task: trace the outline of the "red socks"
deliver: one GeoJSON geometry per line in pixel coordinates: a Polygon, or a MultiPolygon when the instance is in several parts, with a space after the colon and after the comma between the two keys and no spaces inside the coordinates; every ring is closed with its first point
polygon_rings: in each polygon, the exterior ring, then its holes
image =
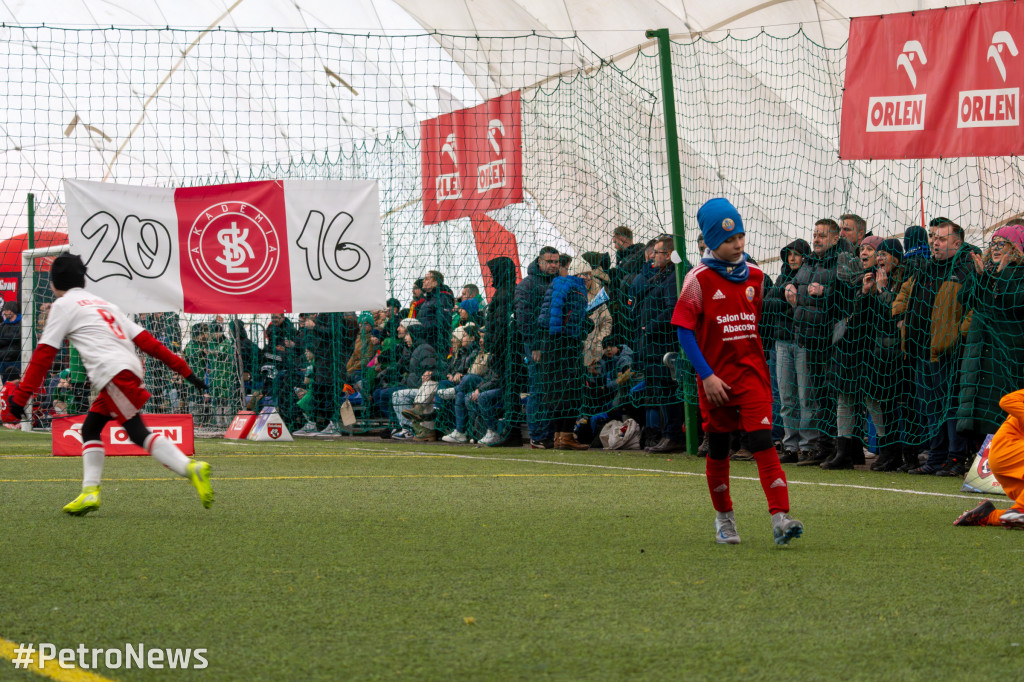
{"type": "Polygon", "coordinates": [[[717,512],[725,512],[732,511],[733,507],[731,497],[729,493],[729,468],[730,462],[728,458],[717,460],[709,456],[706,460],[706,478],[713,506],[717,512]]]}
{"type": "Polygon", "coordinates": [[[760,481],[768,502],[769,510],[772,515],[781,512],[789,512],[788,488],[786,476],[780,464],[777,452],[773,448],[757,452],[753,454],[758,470],[760,481]]]}

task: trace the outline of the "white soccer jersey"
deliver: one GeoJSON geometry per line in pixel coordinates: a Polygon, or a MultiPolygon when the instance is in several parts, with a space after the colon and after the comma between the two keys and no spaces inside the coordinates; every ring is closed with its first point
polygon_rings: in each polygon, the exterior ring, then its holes
{"type": "Polygon", "coordinates": [[[74,345],[81,357],[89,378],[96,389],[103,389],[115,375],[127,369],[140,378],[144,378],[144,371],[132,339],[145,329],[131,320],[116,306],[80,288],[73,288],[53,303],[39,342],[60,349],[65,337],[74,345]]]}

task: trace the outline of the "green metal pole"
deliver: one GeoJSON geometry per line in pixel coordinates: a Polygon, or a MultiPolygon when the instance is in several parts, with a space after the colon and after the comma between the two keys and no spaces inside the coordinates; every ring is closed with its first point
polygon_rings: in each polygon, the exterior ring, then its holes
{"type": "Polygon", "coordinates": [[[35,215],[34,202],[34,194],[29,192],[27,205],[28,217],[28,232],[27,236],[28,242],[28,249],[34,249],[34,219],[35,215]]]}
{"type": "MultiPolygon", "coordinates": [[[[666,153],[667,153],[673,230],[675,249],[681,262],[676,265],[677,291],[681,288],[684,276],[690,268],[686,254],[685,223],[683,211],[682,182],[679,154],[678,135],[672,72],[671,45],[668,28],[646,31],[646,37],[657,39],[658,43],[662,90],[666,153]]],[[[689,399],[684,404],[687,451],[691,454],[696,454],[698,446],[698,431],[699,417],[694,399],[689,399]]],[[[685,396],[696,396],[695,378],[691,372],[683,380],[685,382],[684,391],[685,396]]]]}

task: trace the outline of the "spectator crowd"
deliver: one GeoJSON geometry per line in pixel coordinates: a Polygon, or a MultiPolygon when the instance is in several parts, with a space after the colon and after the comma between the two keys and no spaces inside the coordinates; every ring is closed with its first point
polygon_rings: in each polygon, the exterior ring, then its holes
{"type": "MultiPolygon", "coordinates": [[[[176,314],[139,315],[139,322],[204,376],[209,389],[202,394],[155,362],[145,365],[155,411],[190,411],[200,427],[224,428],[240,407],[275,406],[295,435],[328,436],[340,433],[339,407],[348,402],[364,430],[374,428],[387,438],[581,450],[623,442],[623,434],[633,428],[640,446],[655,454],[685,450],[684,402],[695,399],[693,368],[678,358],[678,340],[671,318],[687,263],[676,255],[674,238],[666,235],[638,245],[628,227],[618,226],[611,235],[614,253],[588,252],[572,256],[544,246],[522,274],[513,259],[499,256],[486,262],[486,292],[468,283],[456,291],[441,271],[431,270],[413,282],[407,303],[392,297],[385,309],[360,313],[302,313],[295,319],[275,313],[264,326],[221,317],[183,327],[176,314]]],[[[866,463],[865,448],[877,451],[871,469],[960,477],[983,438],[1003,421],[999,398],[1024,386],[1024,219],[1013,219],[994,230],[983,248],[966,243],[962,227],[945,217],[909,227],[899,235],[875,235],[865,219],[852,213],[816,221],[805,239],[796,239],[780,250],[777,274],[767,283],[759,329],[772,380],[774,411],[773,438],[783,463],[839,470],[866,463]]],[[[78,411],[88,404],[89,386],[71,348],[55,367],[36,412],[50,416],[78,411]]],[[[0,367],[6,380],[17,374],[20,357],[20,312],[16,303],[7,303],[0,324],[0,367]]],[[[733,459],[749,458],[742,433],[736,433],[731,447],[733,459]]],[[[35,323],[45,323],[44,305],[35,323]]]]}

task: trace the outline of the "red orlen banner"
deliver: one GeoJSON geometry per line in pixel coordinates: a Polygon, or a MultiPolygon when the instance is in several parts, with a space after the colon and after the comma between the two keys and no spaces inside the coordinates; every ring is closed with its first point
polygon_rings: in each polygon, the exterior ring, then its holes
{"type": "Polygon", "coordinates": [[[1021,132],[1020,92],[1024,79],[1024,58],[1019,48],[1024,42],[1024,3],[1007,1],[898,14],[855,18],[851,20],[840,138],[840,156],[845,159],[879,159],[1014,155],[1024,154],[1024,136],[1021,132]]]}
{"type": "MultiPolygon", "coordinates": [[[[192,416],[188,414],[144,414],[143,421],[152,432],[161,434],[168,438],[186,455],[195,454],[193,423],[192,416]]],[[[81,427],[86,415],[56,418],[52,422],[52,448],[54,456],[80,456],[82,445],[81,427]]],[[[146,451],[132,443],[126,431],[112,420],[104,428],[101,436],[106,454],[115,456],[122,455],[149,455],[146,451]]]]}
{"type": "Polygon", "coordinates": [[[421,123],[423,198],[424,224],[434,224],[491,210],[523,201],[520,93],[515,91],[473,107],[460,110],[421,123]]]}

